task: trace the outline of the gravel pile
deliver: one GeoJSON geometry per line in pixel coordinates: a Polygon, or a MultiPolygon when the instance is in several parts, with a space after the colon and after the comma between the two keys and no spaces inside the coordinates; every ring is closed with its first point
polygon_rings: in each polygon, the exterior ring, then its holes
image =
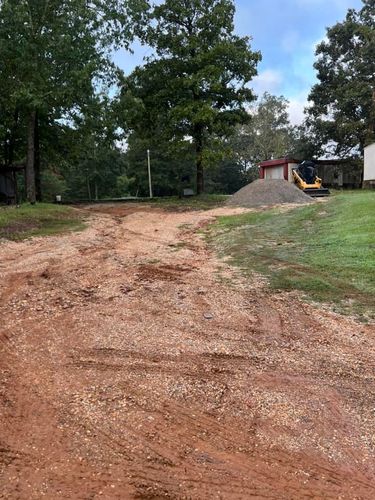
{"type": "Polygon", "coordinates": [[[227,201],[227,205],[233,205],[245,207],[253,207],[287,203],[300,204],[310,203],[313,202],[312,198],[304,193],[295,185],[285,180],[265,180],[259,179],[244,187],[236,193],[227,201]]]}

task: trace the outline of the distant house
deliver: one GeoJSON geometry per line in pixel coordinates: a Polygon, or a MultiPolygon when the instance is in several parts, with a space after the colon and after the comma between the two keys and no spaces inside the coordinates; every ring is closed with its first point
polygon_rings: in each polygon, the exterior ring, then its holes
{"type": "Polygon", "coordinates": [[[364,177],[363,181],[364,187],[375,187],[375,143],[365,147],[364,154],[364,177]]]}
{"type": "MultiPolygon", "coordinates": [[[[362,162],[355,160],[316,160],[317,174],[322,180],[325,187],[338,188],[359,188],[362,186],[363,174],[363,166],[362,162]]],[[[278,159],[261,162],[259,166],[260,169],[259,174],[261,179],[284,179],[290,182],[294,182],[293,180],[292,169],[296,167],[301,161],[287,157],[278,159]]]]}
{"type": "Polygon", "coordinates": [[[12,166],[0,166],[0,203],[13,204],[18,203],[17,173],[18,172],[24,170],[24,165],[14,165],[12,166]]]}

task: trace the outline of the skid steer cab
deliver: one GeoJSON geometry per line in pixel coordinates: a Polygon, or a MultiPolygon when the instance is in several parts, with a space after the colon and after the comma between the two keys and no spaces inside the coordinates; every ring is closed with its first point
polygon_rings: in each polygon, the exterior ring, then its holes
{"type": "Polygon", "coordinates": [[[322,187],[322,180],[317,175],[316,170],[316,166],[314,162],[309,160],[305,161],[297,165],[297,167],[292,169],[293,178],[296,185],[305,193],[313,197],[321,197],[328,196],[330,193],[327,188],[322,187]]]}

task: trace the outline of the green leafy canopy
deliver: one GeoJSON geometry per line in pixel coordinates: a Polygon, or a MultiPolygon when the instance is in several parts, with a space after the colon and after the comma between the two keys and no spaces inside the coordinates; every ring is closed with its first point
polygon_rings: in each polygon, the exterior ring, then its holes
{"type": "Polygon", "coordinates": [[[204,151],[213,136],[226,136],[232,132],[236,124],[245,122],[248,118],[245,106],[255,98],[248,84],[256,74],[256,67],[261,57],[259,53],[250,50],[250,38],[233,35],[234,2],[227,0],[166,0],[160,5],[149,8],[150,23],[142,35],[143,41],[155,49],[155,55],[149,58],[144,66],[138,68],[123,82],[122,97],[128,110],[125,115],[129,128],[143,134],[159,134],[170,140],[183,140],[189,137],[195,145],[197,169],[202,169],[205,156],[204,151]]]}
{"type": "Polygon", "coordinates": [[[359,10],[350,9],[344,21],[337,24],[327,30],[327,39],[317,47],[317,60],[314,66],[318,73],[319,83],[314,86],[309,97],[313,104],[309,111],[309,120],[314,126],[323,143],[334,142],[333,154],[346,155],[355,151],[362,152],[365,144],[375,141],[375,0],[363,0],[363,7],[359,10]]]}

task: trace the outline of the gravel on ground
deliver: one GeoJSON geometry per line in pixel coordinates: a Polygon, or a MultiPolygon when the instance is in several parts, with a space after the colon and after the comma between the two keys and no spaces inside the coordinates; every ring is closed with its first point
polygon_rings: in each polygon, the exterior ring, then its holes
{"type": "Polygon", "coordinates": [[[227,205],[232,206],[251,207],[269,206],[279,204],[302,204],[313,203],[314,201],[311,197],[307,195],[294,184],[284,180],[269,180],[257,179],[241,189],[227,200],[227,205]]]}
{"type": "Polygon", "coordinates": [[[206,212],[168,212],[148,206],[99,206],[83,208],[89,217],[89,228],[80,233],[0,244],[0,499],[116,499],[137,498],[222,499],[275,498],[375,499],[375,328],[301,302],[295,294],[270,292],[261,278],[246,279],[214,255],[199,234],[218,214],[240,213],[241,209],[221,208],[206,212]]]}

